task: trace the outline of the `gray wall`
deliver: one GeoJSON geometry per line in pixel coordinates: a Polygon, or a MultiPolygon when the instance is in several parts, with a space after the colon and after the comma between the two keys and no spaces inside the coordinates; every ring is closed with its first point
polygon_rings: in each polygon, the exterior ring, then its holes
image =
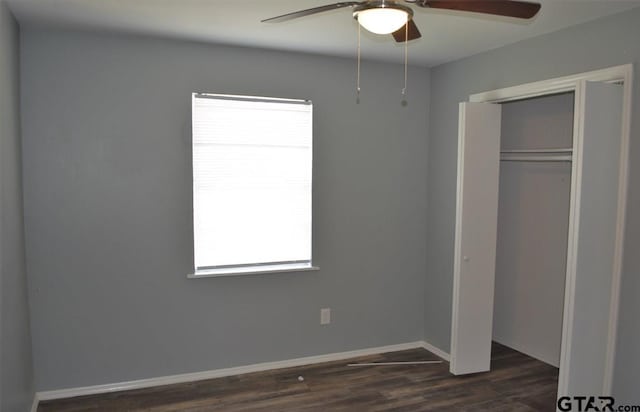
{"type": "MultiPolygon", "coordinates": [[[[556,366],[559,366],[563,313],[571,183],[571,162],[524,162],[502,161],[500,165],[500,177],[493,327],[493,340],[556,366]]],[[[574,93],[567,93],[502,104],[501,149],[572,148],[574,93]]]]}
{"type": "MultiPolygon", "coordinates": [[[[636,41],[640,36],[640,8],[628,12],[522,42],[437,67],[432,70],[432,87],[429,132],[430,140],[429,144],[428,267],[428,285],[425,298],[425,339],[447,351],[450,341],[452,275],[455,208],[458,102],[467,100],[469,95],[478,92],[627,63],[638,64],[640,59],[640,44],[636,41]]],[[[621,400],[638,400],[637,384],[640,380],[640,330],[637,326],[637,315],[640,311],[640,256],[637,252],[640,239],[640,126],[637,121],[640,116],[640,105],[634,104],[631,134],[629,191],[617,357],[614,381],[614,394],[621,400]]],[[[633,99],[637,103],[640,98],[640,82],[634,82],[633,99]]]]}
{"type": "Polygon", "coordinates": [[[22,197],[19,113],[19,32],[17,24],[4,2],[0,1],[0,384],[0,412],[26,411],[30,408],[34,393],[31,354],[31,343],[27,297],[27,284],[25,260],[22,197]]]}
{"type": "Polygon", "coordinates": [[[142,38],[26,29],[22,36],[23,126],[26,234],[37,390],[67,388],[198,371],[422,340],[426,264],[427,146],[429,71],[411,68],[409,106],[401,107],[402,66],[363,61],[361,104],[355,104],[355,59],[342,59],[142,38]],[[190,93],[195,91],[313,99],[314,105],[314,263],[322,269],[318,272],[189,280],[185,276],[192,271],[192,228],[190,163],[190,93]],[[332,307],[332,325],[319,326],[319,308],[332,307]]]}

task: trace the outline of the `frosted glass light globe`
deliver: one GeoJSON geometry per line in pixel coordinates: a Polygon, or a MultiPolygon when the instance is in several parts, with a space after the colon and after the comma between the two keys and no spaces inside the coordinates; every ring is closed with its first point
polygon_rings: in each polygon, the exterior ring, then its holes
{"type": "Polygon", "coordinates": [[[404,10],[392,8],[373,8],[355,12],[355,16],[359,24],[367,30],[376,34],[389,34],[395,32],[406,24],[408,20],[408,13],[404,10]]]}

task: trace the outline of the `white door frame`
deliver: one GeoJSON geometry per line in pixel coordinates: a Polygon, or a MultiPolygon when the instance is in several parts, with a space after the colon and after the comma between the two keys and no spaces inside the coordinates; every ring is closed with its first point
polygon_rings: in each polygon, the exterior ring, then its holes
{"type": "Polygon", "coordinates": [[[579,226],[580,196],[579,187],[581,168],[577,167],[582,163],[582,153],[580,149],[583,139],[583,132],[579,115],[585,103],[584,96],[584,88],[587,81],[594,81],[614,83],[623,83],[623,105],[617,215],[611,290],[608,339],[603,390],[603,395],[610,395],[611,391],[615,356],[624,237],[627,196],[628,165],[631,117],[632,84],[633,70],[632,63],[563,77],[536,82],[470,95],[469,102],[500,103],[565,92],[574,92],[576,105],[574,118],[573,147],[574,160],[572,164],[571,198],[568,243],[567,268],[564,304],[562,339],[558,392],[559,397],[567,394],[569,351],[571,347],[574,313],[577,252],[577,237],[579,226]]]}

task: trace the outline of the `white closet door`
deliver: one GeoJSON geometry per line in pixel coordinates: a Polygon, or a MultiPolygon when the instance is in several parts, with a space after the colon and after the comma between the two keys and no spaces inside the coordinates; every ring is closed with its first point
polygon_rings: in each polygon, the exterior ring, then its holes
{"type": "Polygon", "coordinates": [[[612,274],[614,266],[616,234],[618,214],[618,197],[620,174],[622,110],[623,104],[623,87],[619,85],[590,82],[586,82],[576,107],[582,128],[583,137],[581,147],[577,147],[578,156],[574,156],[576,175],[576,194],[578,215],[574,235],[574,243],[575,263],[573,285],[567,284],[567,300],[573,303],[572,323],[570,314],[565,313],[565,321],[569,321],[569,336],[565,336],[561,366],[568,372],[560,376],[560,394],[579,395],[598,395],[606,392],[605,383],[609,345],[609,333],[611,309],[612,274]]]}
{"type": "Polygon", "coordinates": [[[461,103],[459,117],[458,166],[457,199],[454,266],[452,334],[450,372],[456,375],[486,371],[490,369],[495,269],[498,198],[501,109],[499,105],[484,103],[461,103]]]}

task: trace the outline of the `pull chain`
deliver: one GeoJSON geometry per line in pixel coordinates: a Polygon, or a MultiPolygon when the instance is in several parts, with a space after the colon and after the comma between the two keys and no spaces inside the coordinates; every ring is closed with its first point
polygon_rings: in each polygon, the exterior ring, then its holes
{"type": "Polygon", "coordinates": [[[358,24],[358,34],[357,57],[357,90],[356,103],[360,104],[360,90],[361,92],[360,83],[361,60],[361,26],[362,25],[358,24]]]}
{"type": "Polygon", "coordinates": [[[406,94],[407,90],[408,74],[408,32],[409,20],[405,25],[405,31],[404,54],[404,86],[402,90],[402,100],[401,104],[404,106],[407,105],[406,94]]]}

